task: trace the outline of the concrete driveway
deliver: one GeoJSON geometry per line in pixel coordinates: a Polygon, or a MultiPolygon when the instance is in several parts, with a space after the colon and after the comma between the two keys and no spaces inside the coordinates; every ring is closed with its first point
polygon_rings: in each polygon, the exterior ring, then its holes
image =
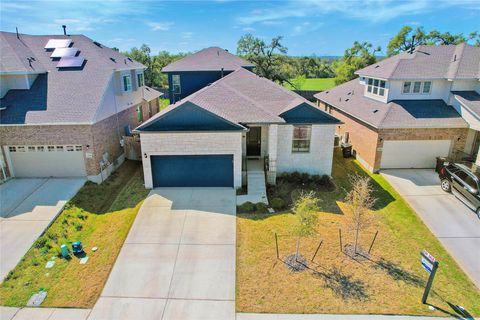
{"type": "Polygon", "coordinates": [[[480,221],[474,212],[453,195],[444,192],[440,189],[438,176],[433,170],[421,169],[391,169],[380,172],[388,181],[407,201],[413,207],[424,222],[436,236],[457,262],[476,284],[480,289],[480,221]]]}
{"type": "Polygon", "coordinates": [[[12,270],[36,240],[60,212],[67,201],[76,194],[85,182],[85,179],[76,178],[68,179],[14,179],[0,185],[0,280],[3,280],[10,270],[12,270]]]}
{"type": "Polygon", "coordinates": [[[152,191],[141,208],[132,227],[101,295],[90,315],[89,320],[118,319],[162,319],[166,320],[177,319],[235,319],[235,288],[236,198],[234,188],[160,188],[152,191]]]}

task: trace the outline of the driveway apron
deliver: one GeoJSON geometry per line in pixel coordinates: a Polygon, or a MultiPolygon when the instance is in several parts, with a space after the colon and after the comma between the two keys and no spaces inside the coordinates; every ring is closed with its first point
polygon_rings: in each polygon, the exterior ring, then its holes
{"type": "Polygon", "coordinates": [[[453,195],[441,190],[438,176],[433,170],[425,169],[394,169],[382,171],[382,174],[387,180],[406,200],[461,267],[480,289],[480,258],[479,254],[480,242],[480,220],[474,212],[453,195]]]}
{"type": "Polygon", "coordinates": [[[133,316],[143,319],[235,319],[235,277],[236,205],[235,189],[229,188],[159,188],[153,190],[144,202],[129,233],[100,298],[90,315],[89,320],[110,319],[129,319],[133,316]]]}

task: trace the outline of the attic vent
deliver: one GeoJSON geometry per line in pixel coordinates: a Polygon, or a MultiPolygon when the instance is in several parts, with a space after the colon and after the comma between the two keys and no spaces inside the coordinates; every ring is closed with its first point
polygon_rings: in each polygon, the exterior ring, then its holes
{"type": "Polygon", "coordinates": [[[453,62],[455,62],[457,59],[456,53],[453,58],[453,62]]]}
{"type": "Polygon", "coordinates": [[[110,60],[115,63],[116,63],[116,60],[114,58],[110,57],[110,60]]]}
{"type": "Polygon", "coordinates": [[[352,92],[348,92],[347,95],[350,95],[351,93],[352,92]]]}
{"type": "Polygon", "coordinates": [[[380,110],[376,109],[372,112],[375,113],[376,113],[380,110]]]}
{"type": "Polygon", "coordinates": [[[102,46],[99,42],[95,41],[93,41],[94,44],[100,48],[104,48],[102,46]]]}
{"type": "Polygon", "coordinates": [[[377,65],[376,64],[375,68],[379,68],[381,66],[377,65]]]}
{"type": "Polygon", "coordinates": [[[324,92],[327,94],[330,92],[328,91],[324,92]]]}
{"type": "Polygon", "coordinates": [[[348,97],[346,100],[345,98],[345,102],[349,101],[348,97]]]}
{"type": "Polygon", "coordinates": [[[127,59],[131,62],[133,62],[133,60],[132,59],[128,57],[127,59]]]}

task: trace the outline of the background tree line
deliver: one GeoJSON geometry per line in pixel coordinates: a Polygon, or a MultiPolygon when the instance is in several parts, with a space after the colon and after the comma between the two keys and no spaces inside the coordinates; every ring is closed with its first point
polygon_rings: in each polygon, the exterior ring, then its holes
{"type": "MultiPolygon", "coordinates": [[[[356,78],[355,71],[372,64],[385,57],[379,55],[381,47],[373,47],[372,43],[355,41],[351,47],[345,50],[344,55],[339,58],[322,58],[314,55],[300,57],[288,55],[288,49],[282,43],[283,38],[279,35],[267,42],[250,34],[246,34],[239,39],[237,45],[237,54],[256,65],[255,72],[260,75],[281,84],[288,83],[295,87],[299,87],[304,78],[335,78],[335,83],[340,84],[356,78]]],[[[387,57],[412,49],[419,45],[453,45],[466,42],[480,47],[480,34],[476,31],[472,32],[467,35],[444,32],[433,30],[426,32],[423,27],[412,28],[406,25],[390,40],[387,46],[387,57]]],[[[161,72],[163,67],[190,54],[186,53],[173,54],[166,51],[161,51],[155,56],[148,45],[144,44],[139,48],[135,47],[123,54],[147,66],[145,73],[146,85],[161,88],[168,87],[167,76],[161,72]]]]}

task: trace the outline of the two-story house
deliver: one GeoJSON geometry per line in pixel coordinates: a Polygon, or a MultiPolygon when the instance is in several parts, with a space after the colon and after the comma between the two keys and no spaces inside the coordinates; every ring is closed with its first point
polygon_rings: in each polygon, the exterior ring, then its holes
{"type": "Polygon", "coordinates": [[[244,68],[251,71],[254,67],[254,65],[230,53],[226,50],[218,47],[210,47],[199,51],[194,54],[187,56],[164,67],[161,72],[168,74],[169,92],[170,103],[174,103],[184,98],[239,68],[244,68]]]}
{"type": "Polygon", "coordinates": [[[124,159],[123,144],[125,134],[159,111],[158,99],[160,93],[144,85],[144,66],[109,48],[82,35],[65,35],[39,36],[0,32],[0,146],[1,180],[11,177],[84,177],[96,182],[102,182],[124,159]]]}
{"type": "Polygon", "coordinates": [[[337,126],[336,132],[343,140],[351,143],[357,158],[365,167],[372,171],[390,168],[434,168],[436,156],[447,156],[466,159],[470,158],[480,164],[477,158],[480,136],[478,132],[480,125],[480,48],[465,44],[444,46],[420,46],[410,52],[406,52],[383,60],[356,72],[359,78],[315,95],[321,108],[343,121],[343,125],[337,126]]]}

